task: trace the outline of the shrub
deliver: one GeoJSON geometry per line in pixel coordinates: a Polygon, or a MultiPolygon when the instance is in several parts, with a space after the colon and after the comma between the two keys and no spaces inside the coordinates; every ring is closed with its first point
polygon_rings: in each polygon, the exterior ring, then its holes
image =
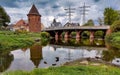
{"type": "Polygon", "coordinates": [[[116,32],[120,31],[120,20],[116,21],[111,25],[111,28],[112,32],[116,32]]]}
{"type": "Polygon", "coordinates": [[[90,32],[89,31],[85,31],[81,33],[82,38],[89,38],[90,34],[90,32]]]}
{"type": "Polygon", "coordinates": [[[40,34],[41,38],[49,38],[50,36],[50,34],[46,32],[41,32],[40,34]]]}
{"type": "Polygon", "coordinates": [[[96,31],[95,33],[95,37],[103,37],[104,36],[104,32],[102,31],[96,31]]]}
{"type": "Polygon", "coordinates": [[[76,36],[76,32],[72,32],[71,34],[73,37],[76,36]]]}
{"type": "Polygon", "coordinates": [[[105,40],[109,45],[113,47],[118,48],[120,49],[120,32],[115,32],[117,33],[113,33],[111,34],[106,36],[105,40]]]}

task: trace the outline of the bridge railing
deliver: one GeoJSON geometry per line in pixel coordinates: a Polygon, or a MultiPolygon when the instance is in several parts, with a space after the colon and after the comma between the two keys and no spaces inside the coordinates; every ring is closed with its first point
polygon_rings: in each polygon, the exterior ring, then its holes
{"type": "Polygon", "coordinates": [[[68,27],[51,27],[43,29],[44,31],[47,30],[56,30],[69,29],[109,29],[111,27],[109,26],[76,26],[72,27],[74,26],[70,26],[68,27]]]}

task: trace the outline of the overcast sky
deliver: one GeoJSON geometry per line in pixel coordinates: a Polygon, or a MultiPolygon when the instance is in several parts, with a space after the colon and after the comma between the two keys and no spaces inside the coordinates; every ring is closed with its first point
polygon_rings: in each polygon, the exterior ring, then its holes
{"type": "Polygon", "coordinates": [[[39,12],[42,16],[42,22],[45,26],[49,26],[53,19],[55,18],[63,24],[66,24],[64,23],[68,22],[68,17],[65,15],[67,15],[65,10],[63,9],[68,8],[69,5],[71,5],[71,7],[76,9],[72,15],[73,15],[72,18],[72,22],[75,22],[80,23],[82,18],[81,16],[79,7],[84,5],[83,4],[85,1],[86,5],[90,6],[90,8],[86,9],[90,11],[87,12],[86,19],[87,20],[92,18],[97,25],[97,21],[98,17],[103,18],[103,12],[105,7],[111,7],[117,10],[120,10],[120,0],[0,0],[0,5],[4,7],[7,13],[10,15],[11,19],[11,23],[15,23],[16,22],[22,18],[22,19],[27,20],[27,15],[33,3],[35,4],[38,9],[39,12]]]}

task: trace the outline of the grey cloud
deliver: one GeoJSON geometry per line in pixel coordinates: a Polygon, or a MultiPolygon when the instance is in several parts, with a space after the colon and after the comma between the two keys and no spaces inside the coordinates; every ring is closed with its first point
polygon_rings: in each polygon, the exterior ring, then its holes
{"type": "Polygon", "coordinates": [[[99,2],[101,0],[94,0],[95,2],[99,2]]]}
{"type": "MultiPolygon", "coordinates": [[[[75,12],[74,10],[75,13],[73,15],[75,16],[71,19],[75,22],[80,22],[81,17],[80,16],[78,7],[82,6],[85,1],[86,5],[90,5],[91,7],[89,13],[88,11],[88,15],[86,15],[86,19],[89,20],[87,19],[92,19],[96,21],[97,18],[99,17],[103,17],[103,14],[104,8],[110,6],[118,10],[120,9],[120,5],[119,7],[120,1],[118,0],[108,0],[110,1],[106,0],[69,0],[69,3],[68,0],[0,0],[0,5],[1,5],[7,8],[7,9],[11,9],[10,10],[6,10],[11,17],[13,23],[15,20],[19,20],[21,17],[26,18],[27,18],[26,14],[28,13],[33,3],[34,3],[39,10],[40,14],[44,17],[42,17],[43,21],[43,23],[46,23],[46,17],[49,18],[52,16],[53,17],[59,17],[56,19],[60,19],[61,22],[65,23],[67,21],[68,17],[64,16],[66,15],[66,11],[64,9],[69,7],[67,6],[71,5],[72,8],[76,8],[75,12]],[[13,11],[14,10],[9,8],[12,8],[14,8],[12,7],[17,8],[13,11]],[[16,16],[12,15],[15,13],[20,15],[14,15],[16,16]],[[17,10],[18,8],[19,10],[19,11],[17,10]]],[[[47,21],[49,22],[51,21],[48,21],[48,18],[47,21]]]]}

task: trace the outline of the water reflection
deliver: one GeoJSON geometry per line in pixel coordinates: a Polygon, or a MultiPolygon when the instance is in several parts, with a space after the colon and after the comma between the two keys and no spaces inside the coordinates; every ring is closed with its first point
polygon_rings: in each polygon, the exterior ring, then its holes
{"type": "MultiPolygon", "coordinates": [[[[113,48],[111,48],[111,49],[107,51],[103,51],[103,60],[115,63],[117,63],[119,62],[116,60],[120,59],[120,50],[117,50],[113,48]],[[115,62],[115,61],[116,61],[117,62],[115,62]]],[[[120,65],[120,64],[119,63],[119,65],[120,65]]]]}
{"type": "Polygon", "coordinates": [[[36,68],[39,66],[40,61],[42,58],[42,46],[38,45],[40,44],[37,44],[33,45],[30,49],[30,58],[31,60],[34,64],[36,68]]]}
{"type": "MultiPolygon", "coordinates": [[[[31,47],[27,49],[20,49],[12,51],[11,52],[13,55],[14,59],[11,64],[7,70],[7,71],[16,70],[31,70],[35,68],[42,68],[52,66],[59,66],[64,63],[67,62],[81,58],[95,58],[96,56],[100,56],[100,58],[102,54],[102,50],[93,50],[95,49],[91,50],[93,49],[90,50],[77,48],[65,47],[53,45],[48,45],[44,47],[41,46],[37,44],[36,44],[31,47]]],[[[3,64],[2,66],[4,66],[3,64]]]]}
{"type": "Polygon", "coordinates": [[[107,62],[114,63],[112,64],[120,65],[120,50],[115,49],[111,48],[108,50],[106,49],[104,44],[104,40],[98,39],[100,40],[93,40],[95,41],[91,44],[89,40],[85,39],[83,40],[85,41],[79,40],[81,41],[77,42],[73,39],[67,42],[58,40],[56,43],[55,40],[52,40],[49,45],[45,46],[41,46],[40,44],[35,44],[29,48],[25,48],[16,50],[0,55],[0,72],[6,71],[17,70],[27,70],[29,71],[35,68],[44,68],[52,66],[59,66],[64,63],[67,62],[72,61],[77,59],[92,58],[106,61],[107,62]]]}
{"type": "Polygon", "coordinates": [[[10,66],[13,59],[13,55],[9,54],[9,52],[3,53],[4,52],[0,53],[0,72],[2,72],[9,68],[9,66],[10,66]]]}
{"type": "Polygon", "coordinates": [[[64,40],[60,40],[60,39],[56,41],[55,39],[52,39],[52,41],[50,41],[50,44],[62,45],[71,46],[90,46],[97,47],[95,46],[100,47],[105,47],[105,43],[103,39],[97,39],[93,40],[85,39],[78,40],[74,39],[64,40]]]}

